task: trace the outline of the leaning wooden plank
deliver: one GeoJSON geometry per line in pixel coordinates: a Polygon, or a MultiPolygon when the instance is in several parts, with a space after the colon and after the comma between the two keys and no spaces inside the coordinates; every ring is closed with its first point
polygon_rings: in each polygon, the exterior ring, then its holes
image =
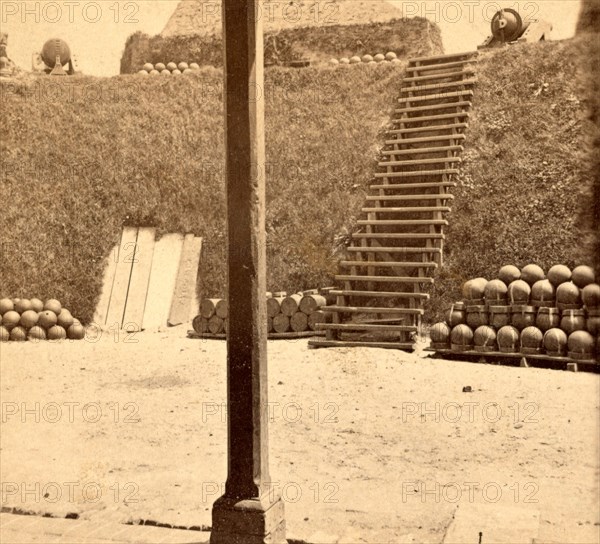
{"type": "Polygon", "coordinates": [[[155,329],[166,326],[172,302],[183,245],[183,235],[174,233],[164,235],[155,244],[142,327],[146,329],[155,329]]]}
{"type": "Polygon", "coordinates": [[[197,308],[193,308],[196,297],[196,284],[202,246],[202,238],[196,237],[191,233],[185,236],[173,298],[168,321],[169,325],[173,326],[188,322],[192,319],[194,313],[197,308]]]}
{"type": "Polygon", "coordinates": [[[124,312],[128,294],[130,280],[131,276],[132,266],[136,259],[136,250],[138,229],[134,227],[124,227],[122,235],[118,255],[112,290],[105,323],[106,327],[111,328],[117,327],[120,329],[123,323],[124,312]]]}
{"type": "Polygon", "coordinates": [[[142,326],[147,297],[155,244],[155,239],[156,229],[152,228],[139,228],[138,233],[136,247],[135,259],[132,264],[132,268],[128,294],[124,313],[123,324],[123,329],[138,331],[142,329],[142,326]]]}
{"type": "Polygon", "coordinates": [[[112,249],[107,257],[103,277],[102,289],[93,318],[93,323],[101,327],[105,325],[116,271],[119,253],[120,243],[117,243],[112,249]]]}

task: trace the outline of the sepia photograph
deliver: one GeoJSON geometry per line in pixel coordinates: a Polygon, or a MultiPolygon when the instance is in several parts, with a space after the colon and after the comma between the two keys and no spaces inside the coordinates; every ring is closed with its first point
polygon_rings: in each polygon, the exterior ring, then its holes
{"type": "Polygon", "coordinates": [[[0,544],[600,544],[600,0],[0,0],[0,544]]]}

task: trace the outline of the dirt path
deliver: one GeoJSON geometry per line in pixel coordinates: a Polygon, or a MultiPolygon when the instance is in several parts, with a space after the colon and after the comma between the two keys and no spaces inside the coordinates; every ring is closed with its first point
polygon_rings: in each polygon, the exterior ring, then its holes
{"type": "MultiPolygon", "coordinates": [[[[373,349],[308,350],[306,340],[270,342],[271,477],[285,500],[289,537],[307,538],[317,532],[347,536],[345,542],[441,543],[458,505],[495,504],[540,511],[540,539],[551,542],[591,543],[599,541],[599,379],[597,375],[527,368],[513,368],[426,359],[404,353],[373,349]],[[469,384],[474,392],[461,392],[469,384]]],[[[86,519],[124,522],[142,518],[180,525],[210,525],[210,511],[226,475],[225,343],[185,339],[182,326],[167,332],[115,338],[106,334],[97,342],[0,344],[2,423],[0,472],[3,505],[57,514],[76,512],[86,519]]]]}

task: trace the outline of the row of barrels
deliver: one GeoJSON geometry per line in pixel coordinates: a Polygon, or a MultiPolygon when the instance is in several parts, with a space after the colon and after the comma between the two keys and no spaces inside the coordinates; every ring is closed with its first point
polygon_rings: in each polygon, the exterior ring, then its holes
{"type": "MultiPolygon", "coordinates": [[[[334,301],[329,293],[333,288],[314,289],[292,294],[283,291],[266,293],[267,319],[267,333],[300,333],[317,330],[317,324],[330,321],[332,315],[320,309],[334,301]]],[[[222,334],[227,332],[229,312],[227,300],[223,299],[206,298],[201,301],[199,313],[194,319],[192,323],[195,332],[201,335],[206,334],[222,334]]]]}

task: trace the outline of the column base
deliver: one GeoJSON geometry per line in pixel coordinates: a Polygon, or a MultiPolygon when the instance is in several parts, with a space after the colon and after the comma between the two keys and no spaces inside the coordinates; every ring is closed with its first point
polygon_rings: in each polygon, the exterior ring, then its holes
{"type": "Polygon", "coordinates": [[[259,499],[251,499],[241,500],[231,499],[224,496],[215,501],[212,511],[212,528],[210,540],[210,544],[288,544],[285,535],[286,530],[284,514],[284,506],[281,497],[274,497],[267,494],[259,499]]]}

